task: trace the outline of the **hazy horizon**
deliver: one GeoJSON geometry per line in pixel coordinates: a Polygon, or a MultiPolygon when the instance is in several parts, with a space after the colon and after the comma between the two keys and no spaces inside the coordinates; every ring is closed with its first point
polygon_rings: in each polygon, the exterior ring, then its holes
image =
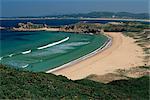
{"type": "Polygon", "coordinates": [[[0,16],[3,17],[8,17],[27,16],[39,16],[58,15],[67,14],[82,13],[86,13],[95,11],[98,12],[108,11],[109,12],[123,12],[142,13],[148,13],[150,8],[149,7],[149,1],[147,0],[108,0],[0,0],[1,1],[1,5],[0,16]]]}

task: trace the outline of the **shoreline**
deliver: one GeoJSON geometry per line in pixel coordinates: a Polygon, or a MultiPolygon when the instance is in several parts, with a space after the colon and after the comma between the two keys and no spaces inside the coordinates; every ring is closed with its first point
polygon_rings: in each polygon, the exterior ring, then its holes
{"type": "MultiPolygon", "coordinates": [[[[96,54],[101,52],[108,48],[112,45],[112,38],[110,36],[106,35],[105,35],[108,39],[102,46],[92,52],[85,55],[79,58],[69,62],[58,67],[53,69],[51,69],[45,72],[48,73],[52,73],[57,71],[68,67],[75,64],[80,62],[93,56],[96,55],[96,54]]],[[[104,34],[103,33],[103,35],[104,35],[104,34]]]]}
{"type": "Polygon", "coordinates": [[[141,47],[140,47],[135,43],[134,42],[135,40],[129,37],[125,37],[122,33],[118,32],[105,32],[105,34],[106,34],[112,38],[112,45],[108,48],[104,50],[101,52],[96,53],[95,55],[83,60],[82,61],[61,69],[57,70],[51,70],[53,71],[52,73],[56,75],[61,75],[65,76],[70,79],[75,80],[81,79],[86,77],[92,74],[101,75],[108,74],[106,73],[111,73],[118,69],[126,69],[130,68],[144,65],[143,58],[143,51],[141,47]]]}
{"type": "Polygon", "coordinates": [[[148,19],[136,19],[122,18],[0,18],[0,20],[50,20],[57,19],[55,20],[59,19],[57,20],[62,19],[67,19],[80,20],[112,20],[116,21],[119,20],[132,21],[137,21],[146,22],[150,22],[150,20],[148,19]]]}
{"type": "Polygon", "coordinates": [[[82,20],[108,20],[121,21],[135,21],[146,22],[150,22],[150,20],[148,19],[136,19],[122,18],[79,18],[82,20]]]}

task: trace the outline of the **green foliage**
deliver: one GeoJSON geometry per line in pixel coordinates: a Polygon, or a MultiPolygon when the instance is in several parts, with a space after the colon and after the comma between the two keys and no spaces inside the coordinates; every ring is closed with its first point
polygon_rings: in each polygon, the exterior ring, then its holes
{"type": "Polygon", "coordinates": [[[149,25],[148,24],[144,24],[140,22],[125,22],[123,23],[121,24],[123,25],[117,24],[119,25],[115,24],[105,24],[103,28],[105,30],[103,31],[114,32],[139,32],[143,31],[143,29],[149,28],[149,25]]]}
{"type": "Polygon", "coordinates": [[[120,90],[125,93],[128,93],[128,97],[131,99],[139,100],[143,100],[143,99],[145,100],[146,98],[148,99],[149,97],[148,92],[149,94],[149,89],[148,85],[149,87],[149,81],[148,83],[149,79],[149,76],[144,76],[146,77],[142,77],[137,79],[132,79],[132,78],[128,80],[124,80],[114,81],[108,84],[114,87],[115,89],[120,90]],[[147,79],[147,83],[146,81],[147,79]],[[132,97],[131,95],[132,93],[132,97]],[[143,91],[144,90],[146,91],[143,91]]]}
{"type": "MultiPolygon", "coordinates": [[[[141,22],[112,22],[104,24],[92,23],[86,23],[80,22],[75,24],[64,26],[61,27],[64,28],[66,30],[74,30],[75,32],[80,30],[81,32],[88,33],[100,33],[102,29],[103,30],[106,32],[130,32],[134,33],[132,32],[138,33],[136,32],[141,32],[145,29],[148,29],[150,26],[149,24],[145,24],[141,22]]],[[[127,35],[131,35],[133,34],[129,34],[127,35]]]]}
{"type": "Polygon", "coordinates": [[[47,17],[56,17],[61,18],[65,17],[65,18],[69,17],[73,18],[71,17],[76,18],[81,18],[79,17],[89,18],[112,18],[114,16],[116,18],[134,18],[139,19],[137,18],[142,19],[149,19],[149,14],[147,13],[140,13],[134,14],[136,13],[122,12],[116,12],[118,13],[114,12],[116,13],[112,12],[89,12],[91,13],[87,13],[73,14],[63,15],[49,16],[44,16],[47,17]]]}
{"type": "Polygon", "coordinates": [[[149,88],[149,78],[150,77],[146,76],[136,79],[124,80],[114,81],[110,83],[106,84],[100,83],[85,79],[81,80],[74,81],[70,80],[63,76],[57,76],[52,74],[40,73],[36,73],[25,71],[18,70],[7,67],[5,67],[1,65],[0,68],[0,99],[35,99],[39,100],[44,99],[65,99],[82,100],[86,99],[96,100],[94,99],[103,100],[124,100],[128,99],[133,100],[148,100],[149,98],[149,92],[148,94],[149,88]]]}

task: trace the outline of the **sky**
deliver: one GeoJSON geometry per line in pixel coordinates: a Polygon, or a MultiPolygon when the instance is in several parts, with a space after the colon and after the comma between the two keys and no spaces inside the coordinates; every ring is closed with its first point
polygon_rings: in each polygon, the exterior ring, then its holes
{"type": "Polygon", "coordinates": [[[149,9],[150,10],[149,6],[150,4],[149,0],[0,0],[0,16],[3,17],[8,17],[27,16],[36,16],[59,15],[64,14],[81,13],[85,13],[95,11],[99,11],[99,12],[103,11],[118,12],[124,12],[143,13],[148,13],[149,9]]]}

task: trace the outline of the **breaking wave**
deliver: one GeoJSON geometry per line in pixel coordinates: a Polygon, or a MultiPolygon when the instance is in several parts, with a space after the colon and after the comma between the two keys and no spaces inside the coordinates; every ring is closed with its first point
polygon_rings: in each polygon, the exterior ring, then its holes
{"type": "Polygon", "coordinates": [[[39,49],[44,49],[49,47],[57,45],[64,42],[69,40],[69,37],[66,38],[61,40],[47,45],[37,48],[37,49],[41,50],[39,49]]]}
{"type": "Polygon", "coordinates": [[[15,54],[9,54],[11,55],[7,55],[10,57],[11,57],[15,54]]]}
{"type": "Polygon", "coordinates": [[[27,64],[20,67],[25,68],[29,66],[29,64],[27,64]]]}
{"type": "Polygon", "coordinates": [[[31,52],[31,50],[27,50],[27,51],[22,52],[22,54],[27,54],[31,52]]]}
{"type": "Polygon", "coordinates": [[[0,59],[1,61],[3,57],[0,57],[0,59]]]}

